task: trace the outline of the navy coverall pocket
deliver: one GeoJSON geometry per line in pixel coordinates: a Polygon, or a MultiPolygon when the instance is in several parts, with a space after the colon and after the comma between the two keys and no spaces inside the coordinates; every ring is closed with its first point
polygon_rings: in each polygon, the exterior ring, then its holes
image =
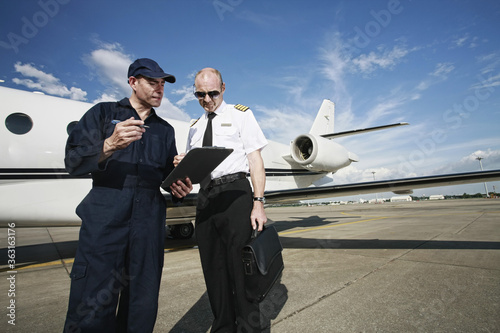
{"type": "Polygon", "coordinates": [[[87,268],[87,264],[83,263],[74,263],[70,274],[70,278],[73,280],[77,280],[85,277],[86,276],[87,268]]]}

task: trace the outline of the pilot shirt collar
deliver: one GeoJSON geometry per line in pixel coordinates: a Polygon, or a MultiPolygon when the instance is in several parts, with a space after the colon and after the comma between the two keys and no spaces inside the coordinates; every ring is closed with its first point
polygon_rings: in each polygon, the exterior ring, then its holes
{"type": "MultiPolygon", "coordinates": [[[[213,112],[217,115],[222,115],[224,112],[226,108],[227,103],[226,105],[225,101],[222,101],[221,105],[214,111],[213,112]]],[[[208,119],[208,114],[210,113],[206,111],[205,114],[205,119],[208,119]]]]}

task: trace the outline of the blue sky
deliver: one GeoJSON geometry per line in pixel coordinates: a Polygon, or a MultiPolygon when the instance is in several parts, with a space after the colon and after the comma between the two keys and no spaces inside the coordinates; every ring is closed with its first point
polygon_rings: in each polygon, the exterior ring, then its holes
{"type": "MultiPolygon", "coordinates": [[[[92,102],[119,99],[130,94],[126,76],[128,65],[136,58],[149,57],[158,61],[164,70],[175,75],[178,82],[167,87],[160,112],[163,116],[184,120],[200,117],[201,109],[191,94],[194,74],[201,68],[209,66],[220,70],[226,83],[225,100],[229,103],[240,103],[252,108],[267,137],[286,144],[300,133],[308,132],[323,98],[336,102],[335,132],[405,121],[411,126],[339,139],[340,143],[360,157],[360,161],[333,175],[335,183],[371,181],[375,170],[375,179],[385,179],[480,170],[476,156],[483,157],[483,169],[500,169],[500,2],[491,0],[467,1],[417,1],[413,0],[334,1],[166,0],[125,1],[25,0],[1,2],[0,7],[0,84],[11,88],[42,91],[47,94],[92,102]]],[[[482,184],[416,191],[418,195],[485,192],[482,184]]],[[[490,191],[494,184],[500,192],[500,182],[488,183],[490,191]]]]}

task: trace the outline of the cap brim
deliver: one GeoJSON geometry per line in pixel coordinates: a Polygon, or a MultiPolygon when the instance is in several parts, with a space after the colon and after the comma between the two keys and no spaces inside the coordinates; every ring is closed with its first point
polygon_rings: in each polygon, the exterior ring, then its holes
{"type": "Polygon", "coordinates": [[[148,72],[143,72],[138,75],[141,75],[150,78],[157,79],[161,79],[162,77],[166,81],[170,83],[174,83],[176,80],[175,76],[162,72],[154,72],[146,71],[148,72]]]}
{"type": "Polygon", "coordinates": [[[175,76],[169,74],[169,75],[163,78],[165,78],[165,82],[166,81],[170,83],[175,83],[176,80],[175,76]]]}

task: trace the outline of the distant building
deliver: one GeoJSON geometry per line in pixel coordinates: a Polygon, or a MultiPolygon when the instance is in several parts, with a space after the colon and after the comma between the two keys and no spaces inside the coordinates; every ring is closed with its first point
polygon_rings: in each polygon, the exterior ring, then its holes
{"type": "Polygon", "coordinates": [[[442,194],[438,195],[431,195],[429,198],[429,200],[443,200],[445,199],[444,195],[440,195],[442,194]]]}
{"type": "Polygon", "coordinates": [[[369,202],[370,204],[377,203],[382,203],[386,201],[386,200],[382,198],[378,198],[376,199],[370,199],[369,202]]]}
{"type": "Polygon", "coordinates": [[[395,196],[390,198],[390,202],[407,202],[412,201],[412,200],[411,196],[407,195],[405,196],[395,196]]]}

